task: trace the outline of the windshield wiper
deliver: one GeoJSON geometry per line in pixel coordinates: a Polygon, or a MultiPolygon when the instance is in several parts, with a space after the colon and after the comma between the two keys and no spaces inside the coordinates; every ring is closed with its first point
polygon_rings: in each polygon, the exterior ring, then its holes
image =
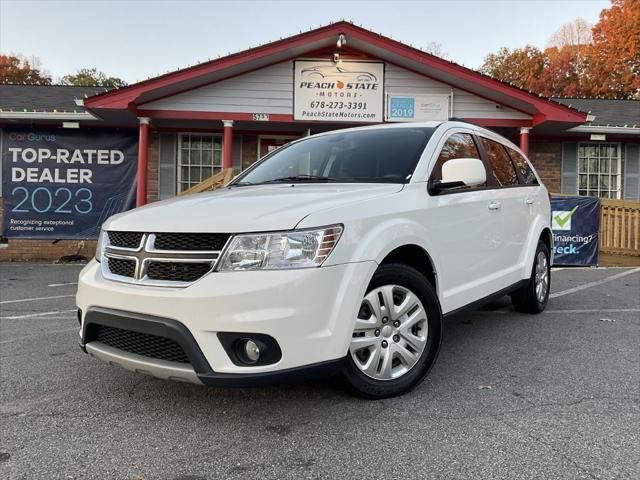
{"type": "Polygon", "coordinates": [[[283,177],[278,178],[265,181],[260,183],[264,184],[273,183],[301,182],[307,181],[309,182],[313,182],[317,181],[322,182],[335,182],[339,179],[332,177],[303,174],[299,174],[299,175],[283,177]]]}

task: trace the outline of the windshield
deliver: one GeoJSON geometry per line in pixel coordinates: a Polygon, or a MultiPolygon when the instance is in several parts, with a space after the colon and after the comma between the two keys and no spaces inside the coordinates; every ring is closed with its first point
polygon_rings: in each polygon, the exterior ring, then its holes
{"type": "Polygon", "coordinates": [[[421,154],[433,132],[433,128],[395,128],[352,131],[308,138],[284,147],[267,157],[244,175],[231,185],[249,185],[284,182],[395,183],[405,183],[409,181],[421,154]]]}

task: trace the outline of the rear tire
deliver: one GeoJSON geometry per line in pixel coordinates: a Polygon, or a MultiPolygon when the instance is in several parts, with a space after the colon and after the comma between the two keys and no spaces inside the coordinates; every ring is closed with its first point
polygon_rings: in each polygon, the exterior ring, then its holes
{"type": "Polygon", "coordinates": [[[368,287],[360,309],[342,374],[351,393],[364,398],[373,399],[387,398],[405,393],[416,387],[426,376],[435,362],[442,338],[442,314],[436,293],[426,278],[416,270],[403,264],[383,264],[376,271],[368,287]]]}
{"type": "Polygon", "coordinates": [[[534,261],[530,278],[526,286],[512,293],[511,296],[512,302],[516,311],[526,313],[539,313],[543,311],[547,304],[549,295],[551,279],[550,270],[550,254],[549,249],[543,241],[539,241],[534,258],[534,261]]]}

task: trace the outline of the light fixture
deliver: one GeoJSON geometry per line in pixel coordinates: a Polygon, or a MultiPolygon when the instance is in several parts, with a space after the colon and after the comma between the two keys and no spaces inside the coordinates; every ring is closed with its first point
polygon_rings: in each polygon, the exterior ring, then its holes
{"type": "Polygon", "coordinates": [[[347,43],[345,35],[342,33],[341,32],[338,36],[338,38],[336,44],[338,48],[340,48],[347,43]]]}

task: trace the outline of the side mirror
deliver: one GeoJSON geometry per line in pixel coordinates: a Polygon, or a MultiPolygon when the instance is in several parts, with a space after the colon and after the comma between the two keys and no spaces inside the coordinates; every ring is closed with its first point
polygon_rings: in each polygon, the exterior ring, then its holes
{"type": "Polygon", "coordinates": [[[430,193],[436,194],[444,190],[466,186],[474,186],[482,184],[486,182],[486,170],[482,161],[478,159],[470,158],[450,159],[442,165],[442,180],[434,182],[429,189],[430,193]]]}

